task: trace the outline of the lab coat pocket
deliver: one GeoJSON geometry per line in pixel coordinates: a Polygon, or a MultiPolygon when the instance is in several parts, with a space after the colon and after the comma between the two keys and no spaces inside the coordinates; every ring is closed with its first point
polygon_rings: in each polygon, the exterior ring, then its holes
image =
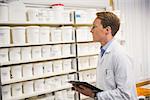
{"type": "Polygon", "coordinates": [[[115,87],[114,75],[113,70],[109,69],[105,69],[105,81],[107,85],[108,86],[110,86],[108,88],[110,89],[114,89],[115,87]]]}
{"type": "Polygon", "coordinates": [[[110,79],[108,80],[113,79],[113,70],[109,69],[105,69],[105,71],[106,79],[110,79]]]}

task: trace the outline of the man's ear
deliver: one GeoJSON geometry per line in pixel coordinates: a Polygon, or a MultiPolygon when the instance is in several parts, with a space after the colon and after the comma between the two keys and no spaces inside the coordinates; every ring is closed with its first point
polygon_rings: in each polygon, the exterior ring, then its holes
{"type": "Polygon", "coordinates": [[[104,29],[106,29],[106,34],[108,34],[106,35],[111,34],[111,28],[112,27],[108,26],[104,29]]]}

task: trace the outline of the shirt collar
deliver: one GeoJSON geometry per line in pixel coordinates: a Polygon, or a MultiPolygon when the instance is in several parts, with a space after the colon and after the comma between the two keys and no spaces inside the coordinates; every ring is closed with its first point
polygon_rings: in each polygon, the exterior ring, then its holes
{"type": "Polygon", "coordinates": [[[101,48],[106,51],[106,50],[112,42],[113,40],[113,39],[108,42],[103,46],[101,48]]]}

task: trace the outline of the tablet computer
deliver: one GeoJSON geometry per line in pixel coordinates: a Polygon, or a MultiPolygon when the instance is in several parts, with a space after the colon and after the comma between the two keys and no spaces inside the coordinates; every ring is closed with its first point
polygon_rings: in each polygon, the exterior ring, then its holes
{"type": "Polygon", "coordinates": [[[104,91],[86,82],[78,81],[68,81],[68,83],[72,83],[71,84],[78,87],[80,85],[82,85],[86,87],[91,89],[92,90],[94,91],[92,92],[100,92],[104,91]]]}

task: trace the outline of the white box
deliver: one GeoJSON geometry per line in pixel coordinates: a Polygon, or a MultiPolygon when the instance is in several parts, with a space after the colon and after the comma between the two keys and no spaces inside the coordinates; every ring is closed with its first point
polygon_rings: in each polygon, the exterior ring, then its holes
{"type": "Polygon", "coordinates": [[[23,88],[24,94],[30,94],[34,92],[33,87],[33,81],[27,81],[29,82],[24,82],[23,84],[23,88]]]}
{"type": "Polygon", "coordinates": [[[54,77],[49,78],[45,79],[45,89],[48,90],[53,90],[55,86],[56,86],[54,81],[54,77]]]}
{"type": "Polygon", "coordinates": [[[54,73],[58,73],[62,72],[62,60],[56,60],[58,61],[53,61],[53,65],[54,73]]]}
{"type": "Polygon", "coordinates": [[[23,61],[27,61],[31,60],[31,47],[22,47],[21,50],[21,58],[23,61]]]}
{"type": "Polygon", "coordinates": [[[51,73],[53,72],[52,62],[45,62],[43,63],[44,69],[44,74],[51,73]]]}
{"type": "Polygon", "coordinates": [[[62,56],[62,51],[61,53],[62,49],[61,51],[62,47],[61,45],[53,45],[51,48],[51,56],[57,57],[58,55],[58,57],[61,56],[62,56]]]}
{"type": "Polygon", "coordinates": [[[63,69],[66,73],[67,72],[72,70],[72,66],[71,61],[73,60],[69,59],[64,59],[63,62],[63,69]]]}
{"type": "Polygon", "coordinates": [[[25,4],[21,1],[13,1],[8,3],[9,11],[9,21],[19,21],[17,22],[21,21],[25,22],[26,20],[26,11],[25,4]]]}
{"type": "Polygon", "coordinates": [[[83,55],[88,53],[89,55],[88,44],[89,43],[86,43],[82,44],[78,44],[78,48],[76,49],[78,49],[78,53],[79,55],[83,55]]]}
{"type": "Polygon", "coordinates": [[[40,36],[40,43],[47,43],[51,40],[49,40],[50,32],[50,28],[48,27],[40,27],[40,34],[39,32],[40,36]]]}
{"type": "Polygon", "coordinates": [[[47,45],[49,46],[43,46],[41,47],[42,57],[45,58],[49,58],[51,55],[51,46],[47,45]]]}
{"type": "Polygon", "coordinates": [[[9,81],[11,76],[10,73],[10,67],[5,67],[0,69],[1,71],[1,82],[3,83],[5,81],[9,81]]]}
{"type": "Polygon", "coordinates": [[[97,67],[98,56],[90,56],[89,61],[90,59],[90,67],[97,67]]]}
{"type": "Polygon", "coordinates": [[[27,29],[27,43],[39,43],[39,31],[40,27],[38,26],[28,26],[27,29]]]}
{"type": "Polygon", "coordinates": [[[33,67],[33,64],[23,64],[22,66],[23,76],[24,78],[28,77],[32,77],[33,75],[33,69],[32,71],[33,67]]]}
{"type": "Polygon", "coordinates": [[[54,76],[54,81],[52,81],[56,84],[56,88],[54,89],[59,89],[61,86],[61,77],[60,76],[56,76],[55,78],[54,76]]]}
{"type": "Polygon", "coordinates": [[[32,47],[31,53],[32,52],[31,54],[32,58],[32,59],[36,59],[41,58],[41,47],[39,46],[35,46],[37,47],[32,47]]]}
{"type": "Polygon", "coordinates": [[[68,75],[62,75],[64,76],[60,76],[61,82],[61,87],[69,86],[70,83],[67,82],[68,77],[66,76],[68,75]]]}
{"type": "Polygon", "coordinates": [[[25,27],[12,27],[12,38],[13,44],[25,44],[26,43],[25,39],[26,41],[25,31],[25,27]]]}
{"type": "Polygon", "coordinates": [[[8,62],[8,49],[0,49],[0,62],[8,62]]]}
{"type": "Polygon", "coordinates": [[[12,84],[12,96],[15,97],[23,95],[22,94],[22,83],[14,83],[16,84],[12,84]]]}
{"type": "MultiPolygon", "coordinates": [[[[88,31],[89,27],[79,27],[81,28],[77,28],[76,33],[77,31],[77,41],[88,41],[89,36],[88,38],[89,35],[88,35],[90,31],[89,30],[88,31]]],[[[92,34],[91,32],[90,34],[92,34]]]]}
{"type": "Polygon", "coordinates": [[[89,57],[80,57],[78,63],[80,71],[82,69],[89,68],[89,57]]]}
{"type": "Polygon", "coordinates": [[[32,9],[28,9],[27,12],[27,17],[28,21],[33,22],[38,22],[39,21],[38,18],[38,9],[34,8],[32,9]]]}
{"type": "Polygon", "coordinates": [[[10,48],[9,51],[9,57],[10,61],[20,61],[21,59],[21,53],[20,48],[10,48]]]}
{"type": "Polygon", "coordinates": [[[62,47],[62,54],[63,56],[67,56],[71,55],[71,44],[63,44],[62,47]]]}
{"type": "Polygon", "coordinates": [[[73,39],[73,27],[62,27],[62,41],[72,41],[73,39]]]}
{"type": "Polygon", "coordinates": [[[5,85],[7,86],[2,86],[2,100],[7,100],[11,98],[11,85],[5,85]]]}
{"type": "Polygon", "coordinates": [[[86,11],[82,10],[76,10],[75,13],[75,20],[76,24],[84,24],[88,23],[87,21],[88,17],[87,19],[88,16],[88,13],[86,11]]]}
{"type": "Polygon", "coordinates": [[[33,65],[33,70],[34,76],[42,75],[43,73],[43,63],[36,63],[34,64],[33,65]]]}
{"type": "Polygon", "coordinates": [[[43,91],[44,89],[44,79],[39,79],[41,80],[35,80],[34,83],[35,92],[43,91]]]}
{"type": "MultiPolygon", "coordinates": [[[[10,27],[0,27],[0,45],[6,45],[10,44],[10,27]]],[[[1,13],[0,15],[1,17],[1,13]]]]}
{"type": "Polygon", "coordinates": [[[63,40],[61,38],[62,34],[61,36],[62,32],[62,31],[63,30],[59,29],[52,28],[51,31],[51,41],[54,42],[59,42],[63,40]]]}
{"type": "Polygon", "coordinates": [[[0,21],[8,21],[8,5],[5,3],[0,3],[0,21]]]}
{"type": "Polygon", "coordinates": [[[12,65],[11,70],[12,79],[21,79],[22,77],[22,65],[15,65],[17,66],[13,66],[12,65]]]}

